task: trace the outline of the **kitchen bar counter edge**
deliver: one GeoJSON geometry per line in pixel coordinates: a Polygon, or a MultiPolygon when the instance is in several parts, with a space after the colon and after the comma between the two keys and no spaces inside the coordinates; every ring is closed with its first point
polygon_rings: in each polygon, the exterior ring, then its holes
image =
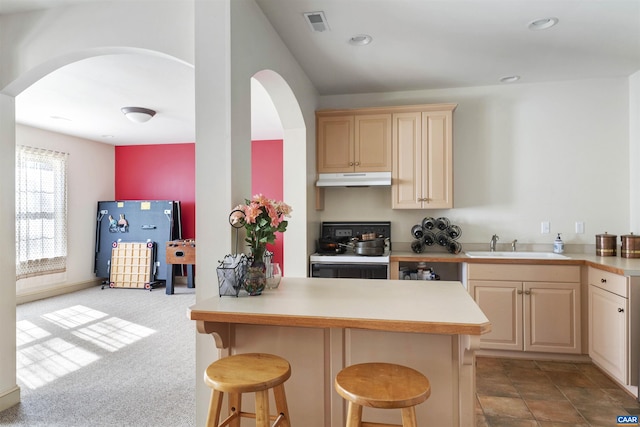
{"type": "Polygon", "coordinates": [[[390,272],[398,272],[398,262],[421,262],[466,263],[501,264],[557,265],[583,265],[625,276],[640,276],[640,258],[625,258],[617,256],[611,256],[607,257],[578,253],[563,253],[569,258],[563,259],[534,259],[512,258],[503,259],[487,258],[471,258],[464,254],[432,253],[392,252],[390,256],[390,272]]]}
{"type": "Polygon", "coordinates": [[[350,279],[295,278],[284,277],[276,290],[266,290],[259,297],[214,297],[200,302],[189,308],[189,319],[198,321],[244,323],[249,324],[330,328],[354,328],[398,332],[414,332],[434,334],[449,334],[480,335],[491,331],[489,321],[459,282],[439,282],[427,288],[416,282],[386,280],[350,279]],[[413,303],[419,298],[420,304],[413,303]]]}

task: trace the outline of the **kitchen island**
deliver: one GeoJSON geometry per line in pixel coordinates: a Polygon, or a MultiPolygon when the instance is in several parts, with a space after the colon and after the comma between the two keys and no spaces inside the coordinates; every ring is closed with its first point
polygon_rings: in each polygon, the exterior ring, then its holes
{"type": "MultiPolygon", "coordinates": [[[[475,352],[479,347],[480,335],[490,331],[489,321],[459,282],[445,282],[431,283],[390,280],[299,278],[283,278],[279,288],[265,291],[257,297],[215,297],[197,303],[188,310],[189,318],[196,321],[198,332],[212,335],[219,353],[211,355],[211,361],[230,354],[261,351],[279,355],[287,359],[292,367],[292,375],[285,385],[293,425],[309,427],[343,426],[346,412],[344,401],[333,389],[333,381],[337,373],[346,366],[357,363],[376,361],[402,364],[419,370],[429,378],[432,388],[431,398],[416,408],[420,425],[457,426],[475,426],[475,352]]],[[[399,411],[364,409],[365,420],[399,424],[399,411]]],[[[252,409],[252,399],[246,399],[246,406],[252,409]]]]}

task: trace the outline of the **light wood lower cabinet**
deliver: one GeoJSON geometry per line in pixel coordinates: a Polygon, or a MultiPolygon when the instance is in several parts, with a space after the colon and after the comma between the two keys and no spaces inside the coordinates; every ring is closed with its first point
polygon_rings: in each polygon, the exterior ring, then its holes
{"type": "Polygon", "coordinates": [[[616,379],[626,384],[628,372],[627,319],[627,299],[598,287],[590,285],[589,290],[589,355],[594,361],[616,379]]]}
{"type": "Polygon", "coordinates": [[[549,266],[468,264],[468,279],[469,291],[492,324],[492,332],[481,336],[481,349],[489,349],[553,353],[578,354],[582,352],[581,339],[581,297],[580,268],[576,266],[549,266]]]}
{"type": "Polygon", "coordinates": [[[637,276],[627,277],[589,267],[588,272],[589,294],[589,355],[595,364],[599,366],[623,385],[638,385],[638,365],[640,361],[640,339],[638,335],[640,322],[640,280],[637,276]]]}

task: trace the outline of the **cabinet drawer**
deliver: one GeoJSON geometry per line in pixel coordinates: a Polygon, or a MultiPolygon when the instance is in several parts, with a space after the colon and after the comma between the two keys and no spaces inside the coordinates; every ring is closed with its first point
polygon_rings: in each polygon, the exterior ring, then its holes
{"type": "Polygon", "coordinates": [[[626,298],[628,297],[627,277],[590,267],[588,268],[588,281],[590,285],[596,286],[626,298]]]}
{"type": "Polygon", "coordinates": [[[540,265],[522,265],[478,264],[472,263],[467,266],[468,280],[500,280],[550,282],[565,282],[580,283],[580,266],[540,265]]]}

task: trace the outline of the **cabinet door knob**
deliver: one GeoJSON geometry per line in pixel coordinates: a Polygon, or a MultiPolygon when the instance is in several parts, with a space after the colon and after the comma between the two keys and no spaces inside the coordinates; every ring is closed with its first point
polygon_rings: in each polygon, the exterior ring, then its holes
{"type": "Polygon", "coordinates": [[[624,311],[624,309],[622,308],[618,308],[618,312],[621,313],[625,312],[624,311]]]}
{"type": "Polygon", "coordinates": [[[528,290],[523,293],[526,295],[531,295],[531,291],[528,290]]]}
{"type": "Polygon", "coordinates": [[[360,165],[360,162],[355,162],[355,165],[358,166],[360,165]]]}
{"type": "Polygon", "coordinates": [[[518,295],[523,294],[523,291],[521,290],[517,290],[517,294],[520,294],[518,295]]]}
{"type": "Polygon", "coordinates": [[[606,283],[606,279],[604,278],[602,278],[601,281],[601,283],[606,283]]]}
{"type": "Polygon", "coordinates": [[[353,162],[349,162],[349,166],[354,166],[354,163],[353,162]]]}

